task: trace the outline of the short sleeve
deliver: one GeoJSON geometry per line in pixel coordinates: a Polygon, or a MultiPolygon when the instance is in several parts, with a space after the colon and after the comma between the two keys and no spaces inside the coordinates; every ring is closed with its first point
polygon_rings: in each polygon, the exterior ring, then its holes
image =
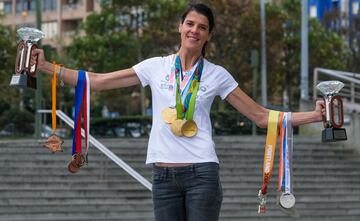
{"type": "Polygon", "coordinates": [[[135,72],[140,80],[141,83],[143,87],[147,86],[147,85],[151,84],[152,77],[151,74],[155,72],[153,71],[157,68],[161,67],[161,57],[153,57],[155,58],[150,58],[143,61],[137,64],[132,67],[135,72]]]}
{"type": "Polygon", "coordinates": [[[225,69],[219,66],[218,65],[220,74],[217,76],[219,76],[218,83],[218,94],[221,98],[223,101],[238,85],[238,84],[231,74],[225,69]]]}

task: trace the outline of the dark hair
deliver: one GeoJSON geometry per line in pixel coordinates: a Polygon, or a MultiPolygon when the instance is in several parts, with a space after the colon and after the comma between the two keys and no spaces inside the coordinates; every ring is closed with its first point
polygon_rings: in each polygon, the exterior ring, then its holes
{"type": "MultiPolygon", "coordinates": [[[[207,17],[209,24],[209,33],[213,30],[215,25],[214,16],[212,11],[207,5],[200,3],[192,3],[190,4],[189,4],[187,9],[184,12],[181,17],[181,23],[183,24],[184,21],[189,12],[194,11],[203,15],[206,17],[207,17]]],[[[202,49],[202,55],[205,56],[205,50],[207,43],[206,41],[202,49]]]]}

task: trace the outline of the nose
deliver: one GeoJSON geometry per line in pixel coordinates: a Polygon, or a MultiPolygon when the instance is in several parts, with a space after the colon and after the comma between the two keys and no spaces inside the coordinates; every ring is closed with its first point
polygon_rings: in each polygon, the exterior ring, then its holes
{"type": "Polygon", "coordinates": [[[191,26],[191,32],[194,33],[198,33],[199,29],[200,28],[196,25],[195,24],[192,28],[191,26]]]}

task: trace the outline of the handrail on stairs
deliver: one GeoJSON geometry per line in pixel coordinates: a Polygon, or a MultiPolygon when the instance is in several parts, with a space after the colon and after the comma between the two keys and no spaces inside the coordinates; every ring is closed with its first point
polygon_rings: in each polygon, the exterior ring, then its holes
{"type": "Polygon", "coordinates": [[[360,112],[360,73],[354,73],[342,71],[328,69],[320,68],[315,68],[313,76],[313,98],[315,101],[318,97],[318,92],[316,86],[320,81],[320,75],[327,76],[322,78],[323,79],[329,80],[329,76],[332,79],[339,79],[345,84],[344,89],[339,92],[345,99],[344,106],[352,111],[360,112]]]}
{"type": "MultiPolygon", "coordinates": [[[[120,158],[116,155],[100,142],[91,135],[89,135],[89,142],[108,157],[119,166],[144,186],[151,191],[152,191],[152,184],[145,178],[137,172],[120,158]]],[[[73,129],[74,129],[74,121],[68,116],[63,112],[61,110],[57,110],[56,113],[57,116],[73,129]]],[[[39,115],[40,114],[50,114],[52,110],[38,110],[39,115]]],[[[82,127],[81,132],[82,136],[85,137],[85,132],[83,128],[82,127]]]]}

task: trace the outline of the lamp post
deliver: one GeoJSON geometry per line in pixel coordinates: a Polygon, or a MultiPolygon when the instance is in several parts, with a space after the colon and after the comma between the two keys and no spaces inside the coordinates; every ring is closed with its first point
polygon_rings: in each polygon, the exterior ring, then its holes
{"type": "Polygon", "coordinates": [[[265,0],[261,0],[260,3],[260,8],[261,28],[261,90],[262,104],[263,106],[267,106],[267,75],[266,68],[267,70],[266,55],[266,23],[265,18],[266,20],[265,7],[265,0]]]}
{"type": "MultiPolygon", "coordinates": [[[[41,74],[38,74],[36,80],[37,88],[35,96],[35,121],[35,138],[39,140],[41,137],[40,138],[41,132],[41,116],[37,111],[41,109],[42,91],[42,79],[41,74]]],[[[41,5],[40,0],[36,0],[36,25],[37,29],[41,30],[41,26],[42,22],[41,17],[41,5]]],[[[41,39],[38,43],[39,48],[41,45],[41,39]]]]}

